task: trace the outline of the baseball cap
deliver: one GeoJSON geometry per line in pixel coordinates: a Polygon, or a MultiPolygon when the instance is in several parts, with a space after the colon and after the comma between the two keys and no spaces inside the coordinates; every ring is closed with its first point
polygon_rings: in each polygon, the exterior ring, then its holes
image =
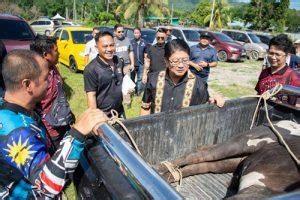
{"type": "Polygon", "coordinates": [[[200,36],[200,38],[206,38],[212,40],[212,37],[211,36],[208,32],[204,31],[206,32],[202,32],[200,36]]]}

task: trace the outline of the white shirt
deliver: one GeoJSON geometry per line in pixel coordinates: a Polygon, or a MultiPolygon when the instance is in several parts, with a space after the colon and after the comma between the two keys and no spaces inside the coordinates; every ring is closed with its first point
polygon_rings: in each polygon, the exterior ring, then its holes
{"type": "Polygon", "coordinates": [[[96,47],[95,48],[96,44],[94,37],[93,39],[86,43],[84,55],[85,53],[85,56],[89,56],[89,62],[91,61],[97,56],[98,52],[97,48],[96,47]]]}

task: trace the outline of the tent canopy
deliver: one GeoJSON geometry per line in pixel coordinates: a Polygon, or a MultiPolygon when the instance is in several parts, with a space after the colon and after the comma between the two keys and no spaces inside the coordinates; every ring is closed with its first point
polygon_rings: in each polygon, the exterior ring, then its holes
{"type": "Polygon", "coordinates": [[[53,20],[64,20],[66,19],[57,13],[54,17],[50,18],[53,20]]]}

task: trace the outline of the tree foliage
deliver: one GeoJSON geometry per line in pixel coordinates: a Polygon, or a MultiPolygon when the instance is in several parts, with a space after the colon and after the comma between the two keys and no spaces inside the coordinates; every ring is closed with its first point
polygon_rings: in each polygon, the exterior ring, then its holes
{"type": "Polygon", "coordinates": [[[131,18],[133,18],[136,25],[140,27],[143,27],[143,18],[146,16],[152,15],[160,17],[164,17],[162,16],[167,15],[169,16],[170,12],[167,6],[168,4],[168,0],[123,0],[121,4],[117,7],[116,14],[118,15],[123,12],[124,14],[124,19],[127,20],[131,18]]]}
{"type": "Polygon", "coordinates": [[[208,22],[205,23],[204,20],[206,16],[210,15],[211,9],[211,1],[209,0],[203,0],[198,4],[196,8],[191,14],[190,19],[195,23],[200,26],[205,27],[203,26],[208,26],[208,22]]]}

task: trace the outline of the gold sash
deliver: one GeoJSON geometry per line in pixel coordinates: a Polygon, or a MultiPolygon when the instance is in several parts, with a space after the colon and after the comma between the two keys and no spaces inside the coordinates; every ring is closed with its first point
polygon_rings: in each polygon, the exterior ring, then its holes
{"type": "MultiPolygon", "coordinates": [[[[154,113],[158,113],[161,112],[163,95],[164,91],[165,79],[166,71],[161,71],[158,76],[156,87],[155,102],[155,106],[154,113]]],[[[183,99],[182,104],[182,108],[187,107],[189,106],[191,101],[193,89],[196,81],[196,78],[194,74],[188,70],[188,80],[186,84],[183,99]]]]}

